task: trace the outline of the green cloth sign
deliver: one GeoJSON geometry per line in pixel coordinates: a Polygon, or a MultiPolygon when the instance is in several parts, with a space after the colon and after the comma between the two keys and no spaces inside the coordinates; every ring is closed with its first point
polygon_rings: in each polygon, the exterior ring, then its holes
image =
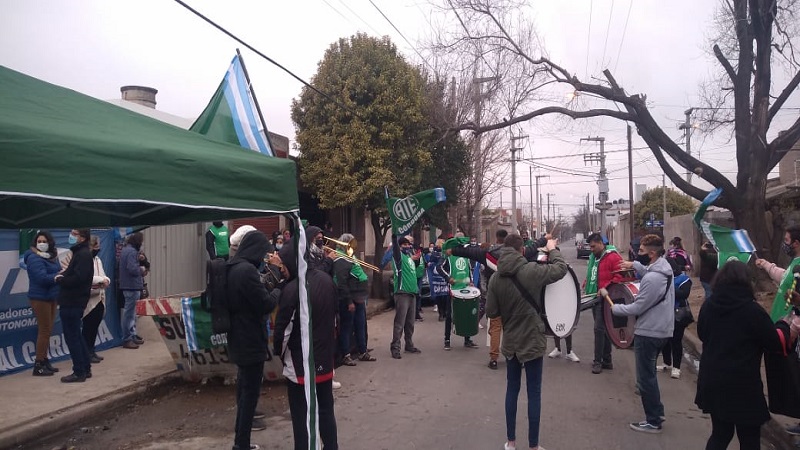
{"type": "Polygon", "coordinates": [[[181,298],[181,313],[184,324],[187,346],[190,351],[197,351],[218,346],[225,346],[227,343],[227,333],[214,334],[212,330],[212,324],[211,313],[203,308],[201,302],[201,297],[185,297],[181,298]]]}
{"type": "Polygon", "coordinates": [[[412,227],[422,216],[424,212],[438,203],[446,200],[444,188],[436,188],[410,195],[402,199],[387,196],[387,206],[392,225],[393,234],[401,236],[408,234],[412,227]]]}
{"type": "Polygon", "coordinates": [[[787,294],[792,288],[793,280],[794,282],[793,271],[794,267],[800,264],[800,257],[795,257],[785,271],[779,285],[779,288],[774,298],[770,315],[773,321],[776,322],[787,315],[791,309],[791,303],[786,301],[787,294]]]}

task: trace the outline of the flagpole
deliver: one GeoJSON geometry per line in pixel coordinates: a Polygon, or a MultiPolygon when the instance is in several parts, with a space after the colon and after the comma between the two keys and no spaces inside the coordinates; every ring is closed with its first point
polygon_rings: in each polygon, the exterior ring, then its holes
{"type": "Polygon", "coordinates": [[[261,109],[255,94],[253,90],[249,75],[239,49],[237,47],[236,52],[242,66],[243,73],[244,73],[247,83],[248,89],[252,98],[261,123],[264,130],[267,142],[273,155],[273,156],[277,156],[275,147],[272,144],[267,126],[266,125],[261,109]]]}

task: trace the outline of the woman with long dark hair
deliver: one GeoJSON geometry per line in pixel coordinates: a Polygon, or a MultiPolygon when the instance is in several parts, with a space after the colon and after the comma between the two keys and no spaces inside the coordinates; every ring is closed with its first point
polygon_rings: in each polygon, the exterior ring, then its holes
{"type": "Polygon", "coordinates": [[[61,270],[55,241],[51,233],[41,229],[36,234],[32,242],[31,247],[23,256],[23,260],[26,265],[29,281],[29,288],[28,295],[30,304],[37,321],[38,328],[35,363],[33,371],[33,376],[51,376],[59,370],[51,365],[47,357],[48,353],[50,337],[55,320],[57,308],[57,299],[59,288],[55,281],[55,277],[61,270]]]}
{"type": "Polygon", "coordinates": [[[760,369],[762,356],[766,352],[780,352],[785,354],[785,344],[790,339],[786,334],[790,327],[784,322],[773,323],[768,314],[755,300],[752,275],[747,265],[739,261],[729,261],[717,273],[713,282],[713,292],[709,300],[704,303],[699,314],[697,324],[698,335],[703,344],[695,403],[706,413],[710,413],[712,421],[712,433],[707,442],[706,450],[726,449],[736,431],[742,450],[760,449],[760,426],[769,420],[770,416],[765,398],[760,369]]]}

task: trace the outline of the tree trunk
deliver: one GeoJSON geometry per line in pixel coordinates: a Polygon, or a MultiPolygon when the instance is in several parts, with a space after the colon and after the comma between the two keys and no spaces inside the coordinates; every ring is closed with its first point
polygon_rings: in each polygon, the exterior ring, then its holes
{"type": "Polygon", "coordinates": [[[739,190],[746,192],[741,197],[741,201],[737,202],[738,206],[731,210],[736,228],[747,230],[758,252],[758,257],[767,259],[774,262],[777,254],[777,248],[773,248],[771,241],[766,218],[766,202],[765,197],[766,177],[751,177],[747,187],[739,190]]]}
{"type": "MultiPolygon", "coordinates": [[[[381,217],[372,210],[370,213],[371,224],[375,238],[375,243],[374,252],[375,256],[374,265],[379,266],[384,254],[383,243],[385,239],[388,229],[383,226],[381,222],[381,217]]],[[[385,298],[385,294],[383,288],[383,268],[379,267],[381,271],[373,273],[372,281],[371,294],[371,298],[385,298]]]]}

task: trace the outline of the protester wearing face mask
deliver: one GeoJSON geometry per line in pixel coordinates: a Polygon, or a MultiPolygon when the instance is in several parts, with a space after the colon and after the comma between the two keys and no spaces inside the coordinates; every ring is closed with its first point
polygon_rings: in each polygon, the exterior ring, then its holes
{"type": "Polygon", "coordinates": [[[73,373],[60,379],[65,383],[83,382],[92,376],[89,356],[87,347],[82,335],[82,316],[90,297],[93,275],[92,256],[89,247],[89,242],[91,234],[89,229],[73,229],[69,236],[70,251],[72,256],[67,267],[53,279],[61,287],[58,295],[59,315],[65,340],[73,363],[73,373]]]}
{"type": "Polygon", "coordinates": [[[319,227],[311,226],[306,229],[306,234],[309,256],[308,263],[310,268],[316,269],[332,275],[333,258],[335,255],[328,256],[323,248],[325,241],[322,231],[319,227]]]}
{"type": "Polygon", "coordinates": [[[89,301],[84,311],[83,322],[83,336],[89,352],[90,362],[94,364],[101,362],[104,358],[98,355],[95,350],[95,342],[97,337],[99,326],[103,319],[105,311],[105,302],[106,298],[105,291],[110,284],[110,280],[106,275],[102,262],[98,256],[101,248],[99,239],[96,235],[92,235],[90,241],[90,245],[94,268],[91,293],[89,301]]]}
{"type": "Polygon", "coordinates": [[[800,226],[791,226],[786,229],[783,241],[781,245],[781,251],[792,259],[788,267],[785,269],[779,268],[776,264],[760,258],[755,261],[756,266],[766,271],[772,280],[780,285],[774,299],[772,309],[770,315],[774,322],[780,319],[788,314],[792,305],[786,302],[787,292],[791,289],[793,281],[793,271],[794,267],[800,264],[800,226]]]}
{"type": "Polygon", "coordinates": [[[27,267],[29,282],[28,298],[37,322],[38,330],[36,346],[36,357],[33,372],[33,376],[50,376],[59,370],[51,365],[47,357],[48,348],[57,308],[56,300],[59,292],[59,288],[54,279],[61,269],[53,236],[47,231],[42,230],[37,232],[33,240],[31,248],[23,254],[23,260],[27,267]]]}
{"type": "Polygon", "coordinates": [[[661,433],[664,420],[664,406],[660,398],[660,392],[656,375],[656,362],[659,352],[673,335],[674,323],[674,289],[672,268],[664,257],[663,239],[653,234],[642,237],[636,262],[620,261],[619,268],[623,270],[634,269],[641,280],[638,294],[632,304],[614,304],[611,309],[613,314],[619,316],[636,316],[634,347],[637,382],[645,415],[644,421],[630,423],[629,427],[635,431],[655,434],[661,433]]]}
{"type": "Polygon", "coordinates": [[[214,221],[207,231],[205,236],[206,240],[206,249],[209,255],[210,259],[222,258],[227,260],[229,256],[229,231],[222,221],[214,221]]]}

